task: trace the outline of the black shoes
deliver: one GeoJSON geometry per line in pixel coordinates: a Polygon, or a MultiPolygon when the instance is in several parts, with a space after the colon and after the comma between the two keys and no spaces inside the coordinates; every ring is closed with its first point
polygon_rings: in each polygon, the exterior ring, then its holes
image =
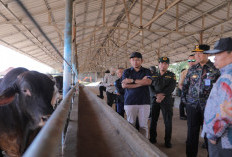
{"type": "Polygon", "coordinates": [[[169,142],[165,142],[165,147],[168,148],[172,148],[172,144],[169,142]]]}
{"type": "Polygon", "coordinates": [[[187,120],[187,116],[180,116],[180,119],[183,120],[187,120]]]}
{"type": "Polygon", "coordinates": [[[207,149],[206,143],[204,142],[201,146],[201,148],[206,149],[207,149]]]}
{"type": "Polygon", "coordinates": [[[104,99],[104,96],[97,95],[99,98],[104,99]]]}
{"type": "Polygon", "coordinates": [[[153,144],[157,143],[157,142],[156,138],[155,140],[149,139],[149,141],[153,144]]]}
{"type": "MultiPolygon", "coordinates": [[[[165,147],[168,148],[172,148],[172,144],[169,142],[165,142],[165,147]]],[[[150,139],[148,140],[153,144],[157,143],[157,140],[155,138],[154,140],[150,139]]]]}

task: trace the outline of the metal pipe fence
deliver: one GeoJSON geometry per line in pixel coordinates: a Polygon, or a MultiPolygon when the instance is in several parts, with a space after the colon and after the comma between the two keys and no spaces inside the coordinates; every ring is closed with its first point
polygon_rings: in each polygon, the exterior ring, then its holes
{"type": "Polygon", "coordinates": [[[24,154],[23,157],[54,157],[58,149],[61,142],[62,132],[65,126],[66,121],[68,117],[71,103],[73,95],[77,89],[79,93],[79,86],[76,86],[71,89],[70,89],[68,93],[58,106],[54,112],[46,123],[46,124],[41,130],[24,154]]]}

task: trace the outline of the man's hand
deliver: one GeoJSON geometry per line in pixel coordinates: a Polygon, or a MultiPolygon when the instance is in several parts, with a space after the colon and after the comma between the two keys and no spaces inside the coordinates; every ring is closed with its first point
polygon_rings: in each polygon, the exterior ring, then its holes
{"type": "Polygon", "coordinates": [[[146,76],[144,76],[143,79],[148,79],[148,77],[146,76]]]}
{"type": "Polygon", "coordinates": [[[122,83],[123,84],[129,84],[133,83],[133,79],[132,79],[127,78],[123,80],[122,83]]]}
{"type": "Polygon", "coordinates": [[[158,93],[160,94],[156,94],[156,101],[157,103],[161,103],[165,97],[166,96],[162,93],[158,93]]]}
{"type": "Polygon", "coordinates": [[[216,143],[216,141],[214,140],[210,140],[209,138],[210,143],[215,145],[216,143]]]}

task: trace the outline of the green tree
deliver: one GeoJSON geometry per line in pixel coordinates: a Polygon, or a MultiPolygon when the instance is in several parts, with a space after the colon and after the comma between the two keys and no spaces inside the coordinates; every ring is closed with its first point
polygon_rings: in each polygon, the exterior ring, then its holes
{"type": "Polygon", "coordinates": [[[182,69],[187,69],[188,68],[188,64],[187,61],[182,61],[184,62],[180,62],[172,64],[169,65],[169,70],[175,73],[177,81],[179,80],[179,77],[182,69]]]}

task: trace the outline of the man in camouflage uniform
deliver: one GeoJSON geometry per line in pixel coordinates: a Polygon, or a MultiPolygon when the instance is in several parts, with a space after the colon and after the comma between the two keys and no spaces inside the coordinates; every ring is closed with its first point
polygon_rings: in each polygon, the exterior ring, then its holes
{"type": "Polygon", "coordinates": [[[176,84],[176,78],[175,74],[167,70],[169,66],[169,58],[165,57],[161,57],[159,60],[159,66],[158,64],[159,69],[152,77],[152,83],[150,87],[150,92],[151,92],[153,96],[151,110],[151,115],[150,136],[150,142],[152,143],[156,143],[157,131],[156,131],[158,119],[159,117],[160,111],[161,109],[165,125],[165,147],[170,148],[172,147],[171,141],[172,127],[173,106],[172,92],[174,91],[176,84]]]}
{"type": "Polygon", "coordinates": [[[199,138],[200,127],[201,127],[203,123],[204,111],[206,103],[213,85],[216,81],[220,75],[220,73],[218,69],[216,69],[212,62],[208,59],[208,54],[204,54],[204,51],[209,50],[210,47],[207,45],[197,45],[193,51],[194,53],[195,51],[195,57],[197,64],[194,65],[189,69],[183,84],[181,100],[186,104],[187,115],[187,122],[188,128],[186,146],[186,153],[187,157],[197,157],[199,138]]]}

